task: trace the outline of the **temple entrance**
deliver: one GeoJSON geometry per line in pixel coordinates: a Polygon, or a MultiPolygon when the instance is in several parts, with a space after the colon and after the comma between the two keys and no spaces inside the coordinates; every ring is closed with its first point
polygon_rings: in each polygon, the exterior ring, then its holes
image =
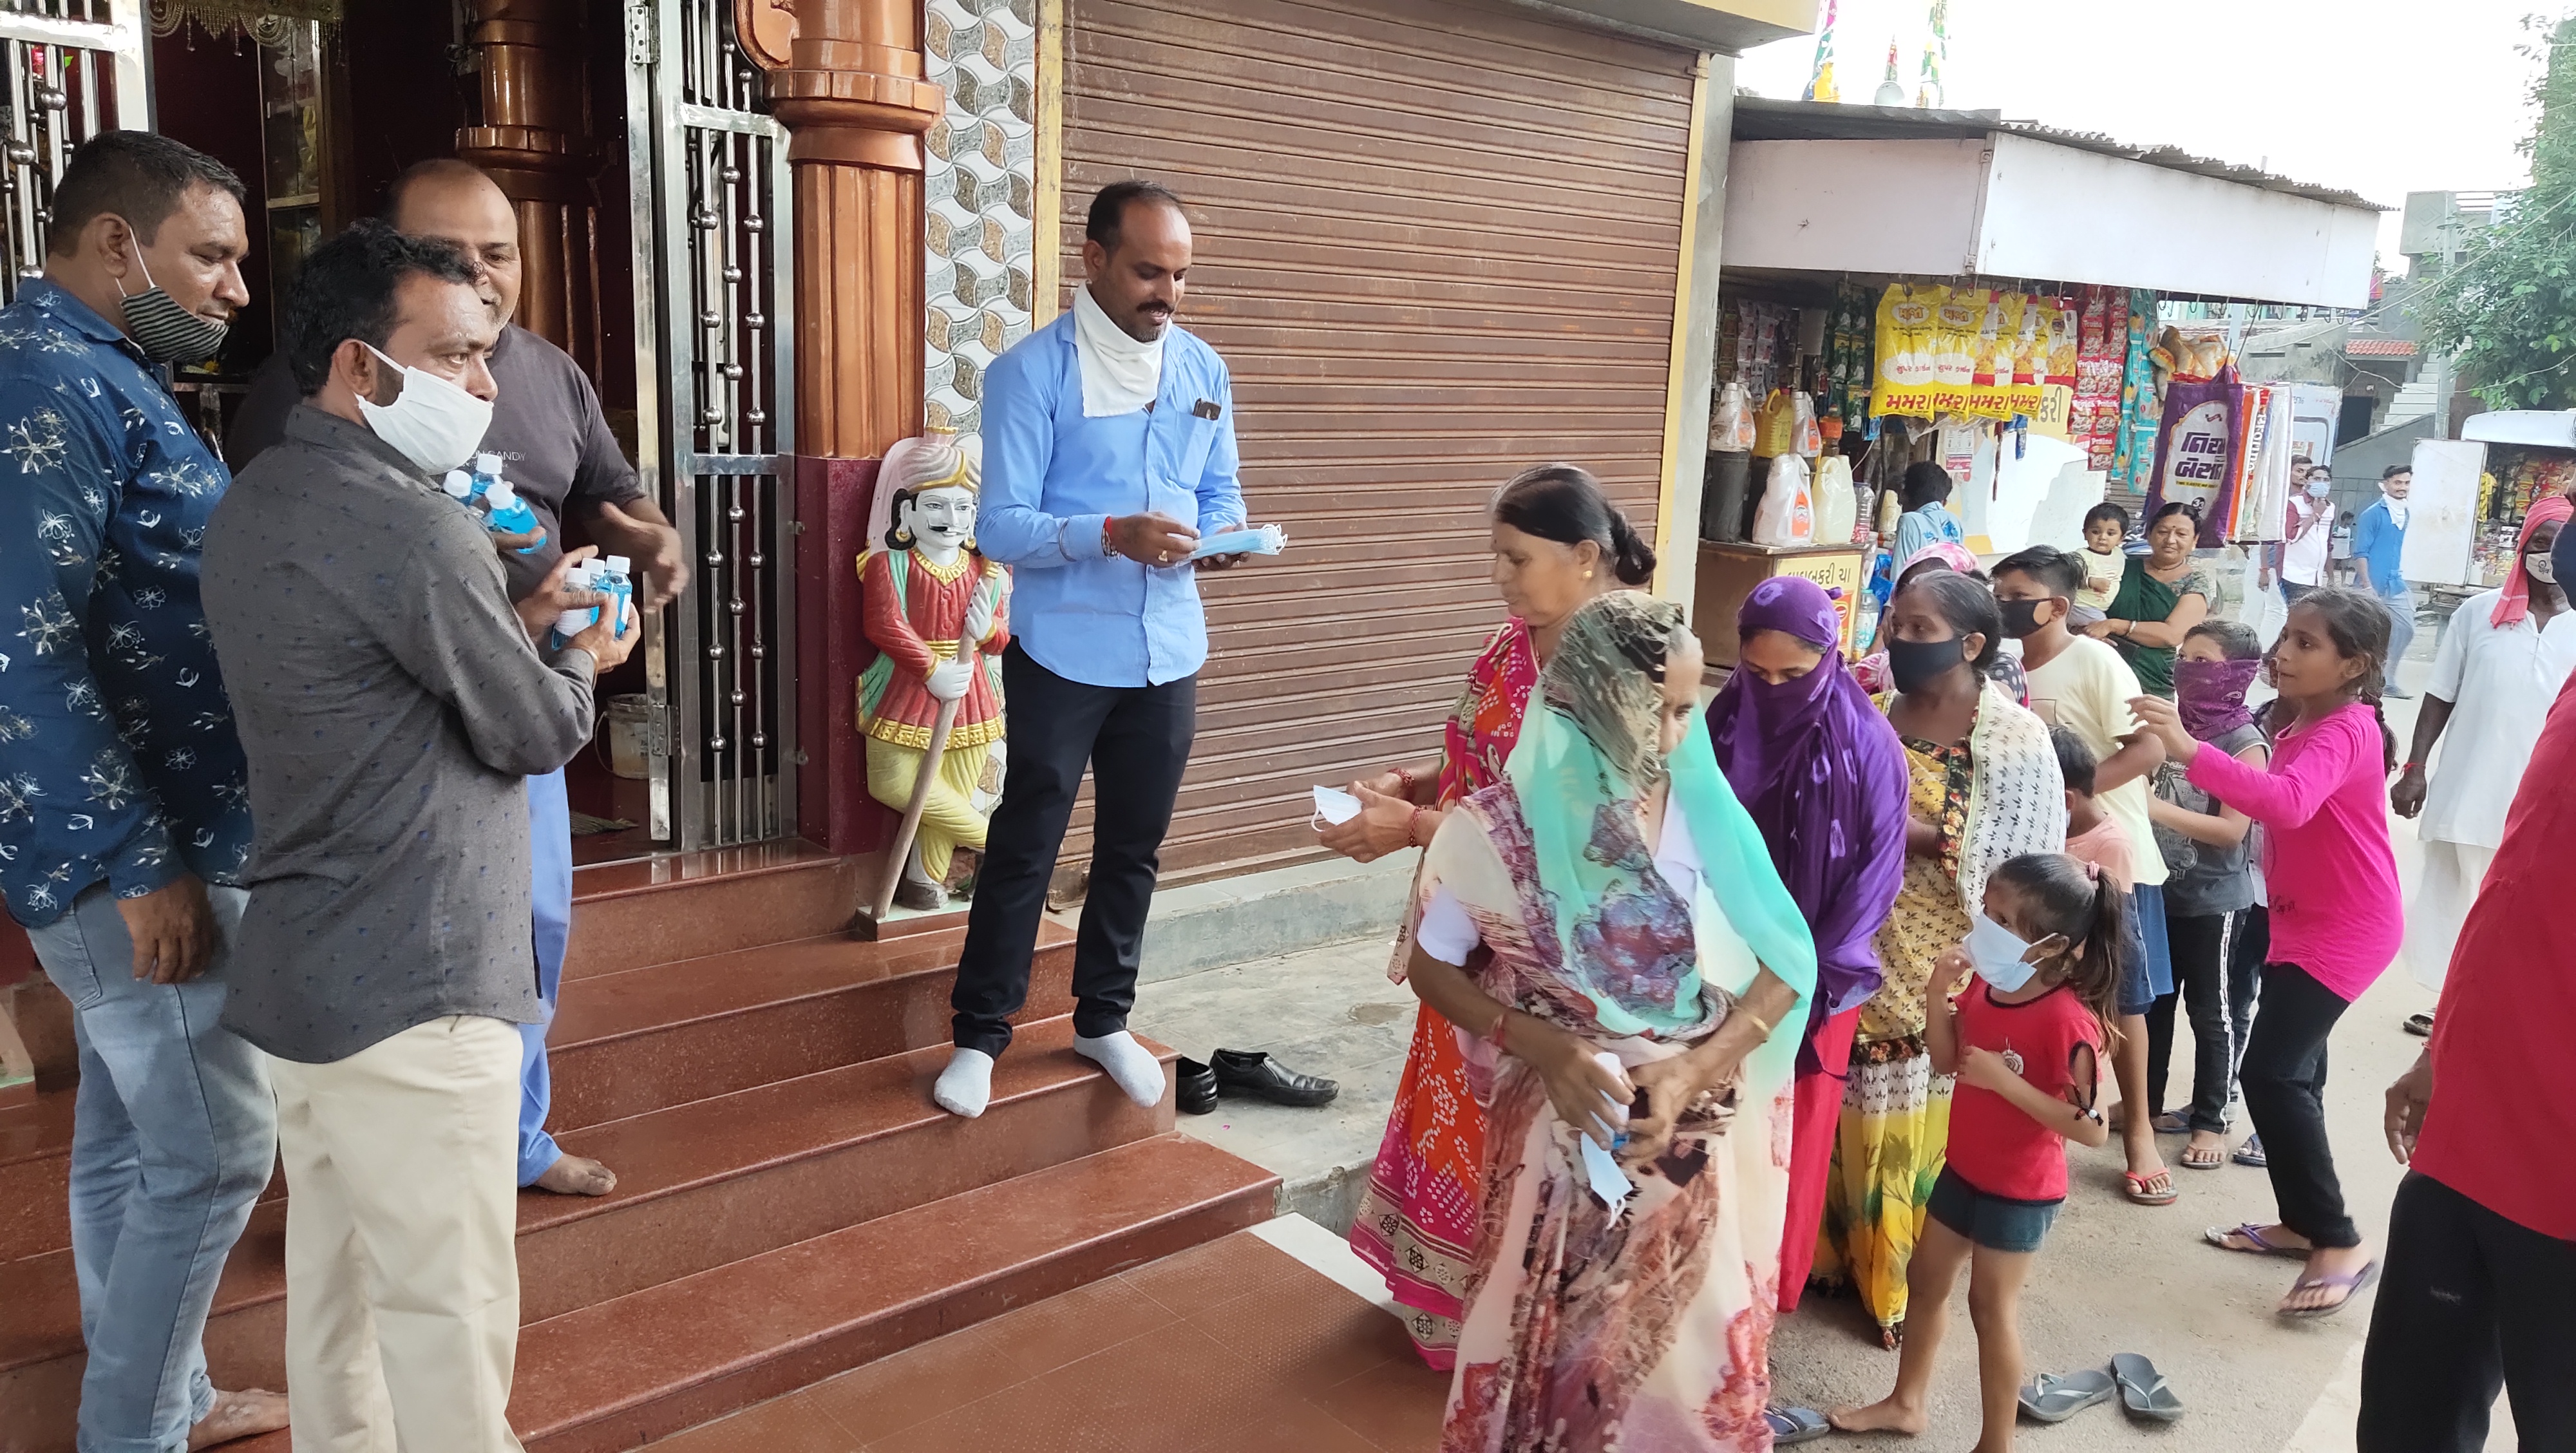
{"type": "MultiPolygon", "coordinates": [[[[619,440],[681,535],[696,574],[684,596],[647,621],[645,649],[600,684],[598,739],[568,770],[580,864],[763,841],[796,831],[793,651],[793,279],[786,132],[768,113],[759,68],[738,39],[734,0],[465,0],[379,7],[324,0],[0,0],[0,301],[42,267],[51,181],[80,140],[112,126],[160,130],[223,160],[245,181],[251,247],[243,268],[255,298],[217,356],[173,370],[181,399],[217,450],[251,375],[275,348],[277,307],[307,249],[369,211],[401,168],[432,156],[461,156],[491,172],[517,208],[526,272],[517,322],[565,349],[591,378],[619,440]]],[[[584,543],[579,521],[566,522],[566,544],[584,543]]]]}

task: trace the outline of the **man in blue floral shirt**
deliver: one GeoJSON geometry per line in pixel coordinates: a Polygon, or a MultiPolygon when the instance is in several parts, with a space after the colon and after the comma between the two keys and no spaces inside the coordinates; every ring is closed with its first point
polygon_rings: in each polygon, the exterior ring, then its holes
{"type": "Polygon", "coordinates": [[[260,1053],[219,1023],[227,992],[225,954],[247,897],[236,884],[251,844],[245,766],[199,598],[199,547],[229,475],[184,420],[158,366],[210,357],[248,295],[238,266],[247,242],[239,180],[218,162],[158,135],[112,130],[82,145],[56,186],[47,266],[0,315],[0,761],[0,887],[50,979],[74,1002],[81,1063],[70,1170],[73,1248],[88,1346],[77,1441],[84,1453],[196,1447],[285,1426],[284,1399],[265,1391],[217,1392],[207,1378],[201,1336],[219,1274],[274,1163],[274,1109],[260,1053]]]}

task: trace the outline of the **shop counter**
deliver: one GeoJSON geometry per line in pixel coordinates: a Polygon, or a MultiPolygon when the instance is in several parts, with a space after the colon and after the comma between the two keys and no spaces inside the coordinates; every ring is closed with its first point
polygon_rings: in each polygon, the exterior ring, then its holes
{"type": "Polygon", "coordinates": [[[1793,574],[1812,579],[1834,594],[1841,614],[1841,648],[1848,658],[1852,649],[1859,596],[1867,555],[1861,544],[1773,547],[1702,540],[1699,545],[1693,616],[1693,628],[1703,644],[1710,669],[1733,669],[1740,653],[1736,622],[1741,605],[1757,584],[1776,575],[1793,574]]]}

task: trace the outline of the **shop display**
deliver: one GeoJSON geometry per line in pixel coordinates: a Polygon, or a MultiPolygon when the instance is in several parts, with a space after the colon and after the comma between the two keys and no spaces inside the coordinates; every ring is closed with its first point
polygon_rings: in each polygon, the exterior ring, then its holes
{"type": "Polygon", "coordinates": [[[2127,291],[2127,324],[2117,445],[2114,452],[2111,481],[2116,487],[2145,494],[2154,457],[2156,432],[2163,416],[2163,393],[2151,358],[2160,296],[2150,289],[2127,291]]]}
{"type": "Polygon", "coordinates": [[[1949,415],[1998,421],[2041,416],[2045,393],[2061,362],[2073,364],[2071,353],[2062,359],[2066,337],[2057,300],[2016,291],[1965,286],[1896,283],[1883,292],[1876,312],[1875,361],[1869,412],[1929,419],[1949,415]]]}

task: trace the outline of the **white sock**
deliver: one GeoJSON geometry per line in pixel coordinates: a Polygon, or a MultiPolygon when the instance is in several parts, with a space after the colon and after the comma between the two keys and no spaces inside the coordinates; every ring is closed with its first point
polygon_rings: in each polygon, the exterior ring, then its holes
{"type": "Polygon", "coordinates": [[[981,1115],[989,1102],[994,1057],[979,1050],[958,1048],[936,1082],[933,1099],[943,1108],[959,1116],[971,1119],[981,1115]]]}
{"type": "Polygon", "coordinates": [[[1076,1035],[1074,1045],[1077,1053],[1099,1064],[1127,1096],[1137,1104],[1148,1109],[1158,1105],[1165,1091],[1165,1079],[1161,1063],[1128,1032],[1123,1030],[1097,1038],[1076,1035]]]}

